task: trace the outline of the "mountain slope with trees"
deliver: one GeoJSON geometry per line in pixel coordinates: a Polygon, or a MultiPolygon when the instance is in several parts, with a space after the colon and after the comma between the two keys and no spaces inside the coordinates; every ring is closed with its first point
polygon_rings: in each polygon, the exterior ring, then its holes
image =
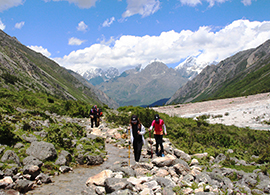
{"type": "Polygon", "coordinates": [[[240,52],[222,61],[216,65],[207,66],[203,71],[192,80],[188,82],[177,91],[166,104],[173,104],[189,102],[193,102],[205,100],[244,96],[249,95],[266,92],[270,91],[270,39],[256,48],[240,52]]]}

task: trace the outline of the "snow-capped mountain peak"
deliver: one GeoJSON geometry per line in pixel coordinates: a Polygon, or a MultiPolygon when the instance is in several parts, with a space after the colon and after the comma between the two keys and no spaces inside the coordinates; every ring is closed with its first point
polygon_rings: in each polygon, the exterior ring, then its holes
{"type": "Polygon", "coordinates": [[[192,56],[189,56],[185,61],[181,63],[177,66],[176,65],[175,70],[179,72],[182,76],[191,80],[197,75],[207,66],[211,63],[207,62],[204,62],[198,63],[196,58],[192,56]]]}
{"type": "Polygon", "coordinates": [[[100,68],[92,68],[85,70],[77,70],[76,72],[82,76],[87,80],[98,77],[102,77],[105,82],[107,80],[113,78],[120,75],[118,69],[114,68],[115,67],[111,67],[106,70],[104,70],[100,68]]]}

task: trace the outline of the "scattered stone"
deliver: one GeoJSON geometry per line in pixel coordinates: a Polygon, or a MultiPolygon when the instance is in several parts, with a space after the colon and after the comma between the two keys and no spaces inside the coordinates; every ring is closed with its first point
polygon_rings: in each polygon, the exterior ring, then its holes
{"type": "Polygon", "coordinates": [[[66,166],[61,166],[59,169],[60,172],[62,173],[66,173],[74,170],[70,167],[66,166]]]}

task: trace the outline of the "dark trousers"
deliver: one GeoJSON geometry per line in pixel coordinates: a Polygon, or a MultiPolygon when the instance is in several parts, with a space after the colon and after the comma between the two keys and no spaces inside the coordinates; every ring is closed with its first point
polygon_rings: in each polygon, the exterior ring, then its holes
{"type": "Polygon", "coordinates": [[[134,156],[136,162],[139,162],[140,157],[143,143],[144,142],[135,140],[133,142],[134,156]]]}
{"type": "Polygon", "coordinates": [[[91,128],[93,128],[93,124],[95,121],[95,127],[98,127],[97,121],[97,117],[93,117],[92,119],[91,117],[91,128]]]}
{"type": "Polygon", "coordinates": [[[164,153],[163,145],[162,138],[163,140],[163,135],[156,135],[155,133],[154,137],[156,142],[156,153],[158,153],[158,149],[160,145],[160,150],[161,148],[159,155],[160,153],[160,155],[164,153]]]}

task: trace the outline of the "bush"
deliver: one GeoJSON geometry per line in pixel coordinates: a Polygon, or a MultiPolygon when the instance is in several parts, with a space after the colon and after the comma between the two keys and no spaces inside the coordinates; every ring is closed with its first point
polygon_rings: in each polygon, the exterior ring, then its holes
{"type": "Polygon", "coordinates": [[[5,122],[2,122],[0,125],[0,144],[12,146],[13,145],[20,141],[22,141],[17,135],[13,133],[14,128],[9,124],[5,122]]]}

